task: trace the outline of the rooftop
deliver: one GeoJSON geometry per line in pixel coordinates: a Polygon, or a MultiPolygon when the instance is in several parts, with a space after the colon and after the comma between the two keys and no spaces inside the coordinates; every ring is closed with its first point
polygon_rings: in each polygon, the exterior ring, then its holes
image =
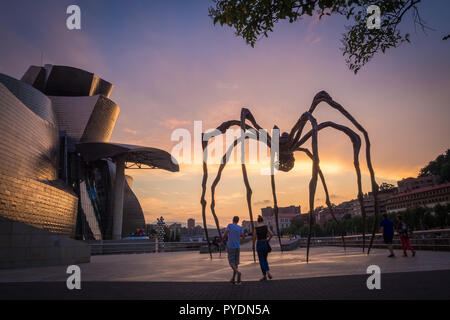
{"type": "Polygon", "coordinates": [[[446,183],[433,186],[431,186],[415,189],[411,191],[400,193],[397,194],[392,196],[391,198],[397,198],[403,196],[419,193],[429,191],[438,189],[446,187],[450,187],[450,182],[446,183]]]}

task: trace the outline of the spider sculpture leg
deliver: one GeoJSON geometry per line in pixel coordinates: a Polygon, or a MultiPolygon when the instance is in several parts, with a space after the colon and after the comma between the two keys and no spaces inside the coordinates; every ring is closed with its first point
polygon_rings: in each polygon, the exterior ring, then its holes
{"type": "MultiPolygon", "coordinates": [[[[226,153],[223,157],[217,173],[216,177],[213,182],[211,188],[211,211],[216,218],[215,209],[215,190],[220,180],[223,171],[227,163],[233,149],[239,143],[241,139],[236,139],[232,145],[231,145],[226,153]]],[[[278,209],[276,196],[275,189],[274,175],[272,173],[271,177],[272,181],[272,191],[274,199],[274,208],[277,227],[277,230],[279,230],[278,219],[278,209]]],[[[247,134],[244,139],[251,138],[258,140],[258,135],[252,136],[247,134]]],[[[281,237],[278,231],[278,237],[281,249],[281,237]]],[[[218,221],[215,222],[218,224],[218,221]]]]}
{"type": "MultiPolygon", "coordinates": [[[[216,130],[223,134],[229,127],[236,125],[240,125],[245,134],[246,129],[252,129],[257,132],[257,136],[261,132],[265,133],[267,139],[267,143],[270,148],[271,144],[271,139],[267,132],[258,125],[250,111],[244,107],[241,112],[241,121],[233,120],[222,123],[216,130]],[[255,127],[258,131],[244,122],[247,118],[255,127]]],[[[207,172],[207,154],[206,150],[209,139],[218,134],[203,134],[202,137],[203,159],[203,169],[202,192],[201,199],[203,223],[205,230],[205,234],[208,240],[208,234],[206,224],[206,201],[205,197],[206,193],[206,186],[208,173],[207,172]]],[[[254,232],[253,217],[251,210],[251,189],[248,181],[248,177],[246,172],[245,161],[242,161],[243,165],[242,167],[245,185],[247,189],[247,201],[249,205],[249,211],[252,228],[254,232]]],[[[215,203],[212,207],[212,211],[216,224],[217,229],[220,230],[219,223],[214,209],[215,203]]],[[[253,242],[253,253],[254,259],[256,262],[255,247],[253,242]]],[[[212,257],[209,240],[208,244],[211,260],[212,257]]],[[[277,229],[278,235],[280,234],[279,230],[278,221],[277,222],[277,229]]],[[[222,170],[225,166],[221,166],[220,174],[222,170]]],[[[220,179],[220,175],[219,176],[218,176],[217,184],[220,179]]],[[[220,239],[222,240],[221,235],[219,230],[220,239]]],[[[280,244],[281,246],[281,240],[279,237],[280,244]]],[[[276,217],[277,215],[277,209],[276,211],[276,217]]],[[[244,134],[244,139],[246,138],[244,134]]]]}
{"type": "MultiPolygon", "coordinates": [[[[326,102],[328,105],[337,110],[347,118],[363,135],[365,140],[366,148],[366,160],[370,176],[372,189],[372,193],[374,198],[374,207],[375,209],[374,220],[370,242],[367,253],[369,254],[372,246],[375,235],[376,229],[378,225],[379,208],[378,199],[378,190],[379,188],[375,180],[375,175],[374,170],[372,164],[370,150],[370,140],[367,132],[364,127],[359,124],[350,113],[345,110],[340,104],[333,100],[327,92],[321,90],[314,98],[311,106],[309,110],[311,114],[320,102],[326,102]]],[[[363,226],[363,249],[365,245],[365,215],[363,218],[364,221],[363,226]]]]}
{"type": "MultiPolygon", "coordinates": [[[[207,164],[207,150],[208,141],[216,135],[218,135],[216,132],[211,134],[202,134],[203,164],[202,193],[200,202],[202,206],[202,216],[206,239],[211,260],[212,258],[211,245],[210,245],[207,227],[206,218],[206,205],[207,203],[205,198],[206,192],[206,187],[208,175],[207,164]]],[[[240,126],[241,122],[237,120],[233,120],[224,122],[218,127],[215,129],[221,133],[225,133],[226,130],[232,126],[240,126]]],[[[220,226],[219,226],[217,217],[214,217],[216,222],[216,226],[218,230],[220,239],[222,243],[222,240],[220,230],[220,226]]]]}
{"type": "MultiPolygon", "coordinates": [[[[204,173],[202,181],[202,189],[201,202],[200,200],[202,207],[202,215],[204,228],[206,240],[208,245],[209,255],[210,253],[210,259],[212,259],[212,254],[209,239],[206,220],[206,204],[205,195],[206,191],[207,173],[207,165],[205,159],[203,162],[203,171],[204,173]]],[[[205,153],[205,145],[203,149],[205,153]]]]}
{"type": "MultiPolygon", "coordinates": [[[[207,240],[210,257],[212,260],[212,255],[211,248],[209,240],[206,219],[206,207],[207,203],[205,198],[206,194],[206,186],[208,177],[207,162],[207,148],[209,140],[215,136],[225,133],[227,129],[233,126],[241,126],[241,121],[235,120],[232,120],[224,122],[211,133],[203,133],[202,136],[203,162],[203,168],[202,191],[201,197],[202,213],[203,223],[205,232],[205,236],[207,240]]],[[[217,216],[216,217],[215,211],[212,211],[221,243],[223,240],[220,232],[220,228],[217,216]]],[[[245,129],[255,129],[250,126],[245,124],[245,129]]]]}
{"type": "MultiPolygon", "coordinates": [[[[277,201],[276,190],[275,181],[275,177],[274,158],[275,154],[271,148],[271,186],[273,198],[274,208],[275,222],[277,233],[277,235],[280,247],[281,252],[283,252],[283,248],[281,242],[281,236],[280,232],[278,216],[279,216],[279,211],[277,201]]],[[[279,129],[276,125],[272,128],[274,129],[273,134],[278,134],[278,138],[279,140],[279,129]]],[[[271,142],[269,146],[271,147],[271,142]]]]}
{"type": "Polygon", "coordinates": [[[282,246],[281,243],[281,235],[279,231],[279,223],[278,219],[279,213],[278,209],[276,193],[275,180],[275,175],[273,174],[271,174],[271,183],[272,191],[274,206],[274,210],[275,220],[277,231],[277,235],[279,242],[281,252],[283,252],[282,246]]]}
{"type": "MultiPolygon", "coordinates": [[[[307,248],[306,261],[309,262],[309,255],[310,245],[313,223],[314,206],[315,194],[317,186],[319,167],[318,144],[317,140],[318,138],[318,127],[317,122],[310,112],[304,112],[297,122],[299,132],[301,132],[307,122],[309,121],[312,127],[311,133],[312,141],[311,145],[312,147],[312,159],[313,163],[312,176],[309,185],[309,203],[310,207],[309,218],[309,230],[307,244],[307,248]]],[[[291,132],[290,139],[292,135],[292,130],[291,132]]]]}
{"type": "MultiPolygon", "coordinates": [[[[229,159],[234,147],[240,142],[240,139],[235,139],[233,143],[234,144],[231,144],[227,151],[223,156],[216,176],[211,186],[211,203],[210,208],[215,220],[216,226],[219,226],[219,222],[215,211],[215,190],[217,186],[220,181],[222,173],[229,159]]],[[[252,137],[248,135],[244,138],[250,138],[252,137]]],[[[220,235],[221,243],[223,240],[220,235]]],[[[251,138],[257,139],[255,136],[251,138]]],[[[221,248],[219,248],[220,252],[221,254],[221,248]]]]}
{"type": "MultiPolygon", "coordinates": [[[[326,198],[326,203],[334,221],[338,224],[340,223],[337,219],[334,213],[334,210],[332,206],[330,201],[329,194],[325,179],[319,165],[319,176],[321,180],[324,190],[326,198]]],[[[296,151],[300,151],[306,153],[308,157],[312,159],[314,157],[313,156],[309,150],[305,148],[297,148],[296,151]]],[[[346,251],[346,247],[345,243],[344,232],[341,234],[342,244],[343,242],[344,251],[346,251]]]]}
{"type": "MultiPolygon", "coordinates": [[[[358,134],[349,128],[345,126],[340,125],[333,122],[325,122],[318,125],[318,129],[319,131],[327,127],[331,127],[346,134],[350,139],[352,143],[353,147],[354,165],[356,173],[357,178],[358,194],[358,199],[361,209],[362,216],[365,217],[366,215],[365,208],[363,202],[363,196],[361,178],[361,174],[359,162],[359,153],[361,145],[361,140],[358,134]]],[[[309,131],[294,147],[298,148],[310,138],[312,134],[312,131],[309,131]]],[[[364,247],[363,250],[364,253],[364,247]]]]}
{"type": "MultiPolygon", "coordinates": [[[[375,216],[371,240],[368,251],[368,255],[370,253],[370,249],[372,245],[376,229],[379,210],[377,193],[378,195],[378,186],[375,181],[375,176],[371,161],[370,150],[370,142],[367,131],[355,120],[351,114],[346,111],[343,107],[332,99],[325,91],[320,91],[314,98],[311,106],[308,112],[312,113],[320,102],[326,102],[333,108],[337,110],[342,114],[364,135],[366,147],[366,160],[370,175],[372,188],[372,193],[374,197],[375,216]]],[[[361,207],[363,242],[363,253],[365,249],[365,234],[366,226],[365,222],[366,216],[363,204],[362,192],[359,192],[358,197],[361,207]]],[[[292,130],[290,136],[291,144],[297,143],[300,138],[302,127],[299,120],[292,130]]]]}
{"type": "MultiPolygon", "coordinates": [[[[253,116],[249,110],[244,107],[241,111],[241,128],[242,132],[241,137],[241,165],[243,176],[244,183],[246,188],[246,196],[249,214],[251,227],[253,236],[255,234],[255,230],[253,216],[251,201],[252,194],[252,190],[249,183],[245,161],[245,145],[244,141],[245,137],[245,120],[249,119],[256,128],[256,129],[260,130],[262,129],[256,122],[253,116]]],[[[252,247],[254,262],[256,262],[255,243],[255,238],[256,237],[252,236],[252,247]]]]}

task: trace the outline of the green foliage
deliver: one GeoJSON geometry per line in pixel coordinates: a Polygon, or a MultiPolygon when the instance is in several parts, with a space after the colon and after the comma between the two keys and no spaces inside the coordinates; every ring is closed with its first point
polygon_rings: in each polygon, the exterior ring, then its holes
{"type": "Polygon", "coordinates": [[[450,213],[449,215],[450,209],[450,203],[445,206],[438,204],[434,209],[436,220],[436,225],[441,228],[443,228],[450,225],[450,213]]]}
{"type": "Polygon", "coordinates": [[[170,242],[171,240],[171,232],[168,226],[166,225],[163,226],[164,230],[164,242],[170,242]]]}
{"type": "Polygon", "coordinates": [[[376,53],[380,52],[384,53],[387,49],[397,47],[404,42],[410,42],[408,33],[403,33],[397,29],[406,12],[411,11],[415,14],[413,21],[424,29],[426,25],[421,21],[417,5],[422,0],[339,0],[335,1],[327,0],[213,0],[214,6],[209,8],[209,16],[213,19],[214,24],[227,25],[234,28],[236,35],[241,37],[253,47],[261,37],[268,37],[268,33],[273,31],[274,25],[281,20],[286,20],[293,23],[305,16],[316,14],[321,18],[326,15],[338,14],[343,16],[353,24],[347,27],[347,33],[343,36],[341,49],[348,67],[356,74],[376,53]],[[367,29],[367,7],[371,5],[378,5],[381,10],[381,22],[380,29],[367,29]]]}
{"type": "Polygon", "coordinates": [[[393,190],[397,188],[394,185],[384,182],[379,186],[379,191],[384,192],[388,192],[393,190]]]}
{"type": "MultiPolygon", "coordinates": [[[[423,230],[439,228],[445,228],[450,226],[450,204],[444,205],[437,204],[433,209],[420,207],[415,208],[396,213],[389,214],[388,218],[396,224],[398,222],[397,215],[400,214],[405,222],[411,230],[423,230]]],[[[313,236],[335,236],[357,234],[361,234],[362,230],[361,226],[362,216],[350,216],[346,215],[337,223],[332,220],[328,220],[322,228],[317,224],[313,224],[313,236]]],[[[309,232],[309,226],[305,225],[299,226],[292,224],[289,227],[283,230],[282,234],[287,235],[299,235],[302,237],[307,237],[309,232]]],[[[372,232],[374,216],[366,216],[366,233],[369,234],[372,232]]],[[[381,218],[380,216],[377,226],[378,226],[381,218]]]]}
{"type": "Polygon", "coordinates": [[[440,176],[443,181],[449,181],[450,183],[450,149],[448,149],[445,153],[440,155],[433,161],[429,162],[429,164],[420,170],[419,177],[421,177],[431,175],[436,175],[440,176]]]}

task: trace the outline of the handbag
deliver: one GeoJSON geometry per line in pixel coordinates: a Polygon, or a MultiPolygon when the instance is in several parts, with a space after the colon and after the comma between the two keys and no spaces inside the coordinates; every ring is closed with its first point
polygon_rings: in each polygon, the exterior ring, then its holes
{"type": "Polygon", "coordinates": [[[269,254],[272,250],[271,246],[270,245],[269,241],[267,241],[268,251],[269,254]]]}

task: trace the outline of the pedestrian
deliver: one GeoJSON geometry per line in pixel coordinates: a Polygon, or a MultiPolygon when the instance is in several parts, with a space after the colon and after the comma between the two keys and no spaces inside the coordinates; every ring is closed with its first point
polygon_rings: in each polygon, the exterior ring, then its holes
{"type": "Polygon", "coordinates": [[[222,239],[221,248],[222,250],[226,250],[227,246],[227,242],[225,238],[225,233],[223,230],[221,234],[222,239]]]}
{"type": "Polygon", "coordinates": [[[409,232],[407,224],[404,222],[401,215],[397,215],[398,223],[396,228],[400,239],[404,255],[402,256],[406,257],[408,256],[406,251],[407,247],[412,253],[412,256],[415,257],[415,251],[412,247],[409,240],[409,232]]]}
{"type": "Polygon", "coordinates": [[[273,236],[273,232],[268,228],[264,221],[262,216],[258,216],[257,225],[253,234],[253,241],[257,241],[256,246],[259,261],[261,269],[263,276],[259,281],[263,281],[267,280],[267,277],[272,280],[272,276],[269,270],[268,257],[268,253],[271,253],[270,241],[273,236]]]}
{"type": "Polygon", "coordinates": [[[232,223],[228,225],[225,231],[224,237],[227,241],[228,258],[229,264],[233,271],[233,276],[230,282],[234,284],[241,284],[241,273],[238,269],[240,254],[240,240],[244,238],[244,233],[242,227],[238,226],[239,218],[240,217],[236,216],[232,219],[232,223]],[[237,280],[235,279],[237,275],[237,280]]]}
{"type": "Polygon", "coordinates": [[[383,214],[383,219],[380,224],[382,234],[383,234],[384,243],[386,244],[390,254],[388,257],[392,258],[395,257],[393,250],[392,244],[394,233],[394,229],[393,222],[389,219],[387,214],[383,214]]]}

